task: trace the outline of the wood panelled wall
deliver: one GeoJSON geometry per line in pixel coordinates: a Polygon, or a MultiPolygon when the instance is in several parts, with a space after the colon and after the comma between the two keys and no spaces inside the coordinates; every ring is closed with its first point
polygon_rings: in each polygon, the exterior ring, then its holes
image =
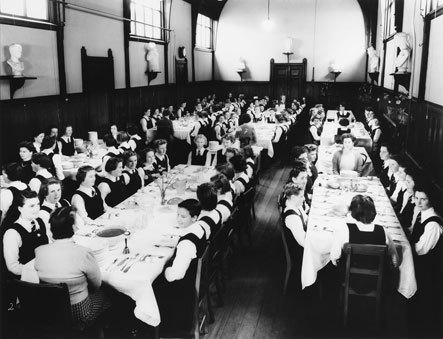
{"type": "MultiPolygon", "coordinates": [[[[242,93],[248,98],[255,96],[262,97],[266,95],[270,96],[270,82],[238,82],[211,81],[207,82],[195,82],[184,85],[159,85],[126,89],[117,89],[109,92],[81,93],[62,96],[50,96],[0,101],[2,130],[1,137],[1,163],[17,160],[17,152],[16,145],[23,140],[31,140],[34,132],[44,130],[51,124],[56,124],[61,128],[67,124],[72,124],[76,137],[86,138],[88,130],[97,130],[101,138],[107,131],[111,123],[116,123],[122,130],[127,122],[138,122],[145,107],[158,107],[178,104],[183,101],[187,101],[188,105],[192,105],[196,98],[215,93],[219,99],[225,99],[230,92],[235,96],[242,93]]],[[[347,101],[356,100],[359,83],[324,83],[308,82],[307,87],[307,96],[308,104],[322,103],[327,107],[333,107],[340,101],[347,101]]]]}
{"type": "MultiPolygon", "coordinates": [[[[414,166],[418,170],[425,182],[430,183],[435,188],[436,196],[436,209],[443,213],[443,106],[438,105],[425,101],[414,98],[408,100],[406,105],[409,118],[407,126],[396,125],[386,119],[386,107],[381,104],[378,105],[374,104],[374,108],[378,106],[378,116],[384,119],[384,125],[389,128],[389,132],[393,142],[402,146],[405,154],[410,166],[414,166]]],[[[375,92],[379,97],[385,95],[395,96],[392,91],[380,88],[376,88],[375,92]]]]}

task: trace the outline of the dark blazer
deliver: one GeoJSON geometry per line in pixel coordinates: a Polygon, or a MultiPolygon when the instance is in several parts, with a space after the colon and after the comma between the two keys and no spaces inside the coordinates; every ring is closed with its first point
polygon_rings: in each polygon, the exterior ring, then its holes
{"type": "Polygon", "coordinates": [[[167,118],[163,118],[158,121],[157,122],[157,135],[156,139],[165,139],[169,141],[173,140],[174,130],[172,121],[167,118]]]}

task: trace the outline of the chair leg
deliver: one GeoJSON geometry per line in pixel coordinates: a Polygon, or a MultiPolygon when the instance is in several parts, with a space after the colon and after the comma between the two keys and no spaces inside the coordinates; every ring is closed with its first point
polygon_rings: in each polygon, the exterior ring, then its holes
{"type": "Polygon", "coordinates": [[[283,295],[286,295],[287,289],[287,287],[289,279],[292,269],[291,265],[288,263],[286,271],[286,274],[284,284],[283,291],[283,295]]]}
{"type": "Polygon", "coordinates": [[[206,299],[207,309],[207,313],[209,317],[209,323],[212,324],[215,320],[215,318],[213,310],[211,301],[209,288],[210,286],[209,281],[206,288],[206,299]]]}
{"type": "Polygon", "coordinates": [[[343,298],[344,307],[343,314],[343,322],[344,328],[347,328],[348,326],[348,310],[349,304],[348,306],[349,301],[349,297],[348,292],[347,294],[345,290],[343,298]]]}

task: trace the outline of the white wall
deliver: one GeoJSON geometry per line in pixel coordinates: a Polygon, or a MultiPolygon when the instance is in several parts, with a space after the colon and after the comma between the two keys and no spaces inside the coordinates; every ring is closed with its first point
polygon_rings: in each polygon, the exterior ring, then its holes
{"type": "Polygon", "coordinates": [[[291,61],[300,62],[303,58],[307,58],[308,80],[312,80],[312,68],[315,67],[315,81],[332,81],[329,71],[329,66],[331,62],[339,63],[342,73],[336,81],[364,81],[366,56],[364,20],[359,4],[356,0],[317,0],[317,10],[315,0],[271,0],[270,17],[274,24],[272,31],[266,31],[262,24],[267,16],[267,1],[247,0],[229,0],[226,4],[219,20],[218,36],[216,50],[216,78],[223,80],[240,80],[234,68],[241,56],[245,61],[248,69],[246,80],[269,81],[270,65],[270,59],[274,58],[276,62],[286,62],[286,56],[282,55],[285,37],[293,38],[293,54],[291,61]]]}
{"type": "Polygon", "coordinates": [[[442,43],[443,39],[443,16],[439,16],[439,17],[431,21],[431,25],[429,45],[428,65],[427,72],[425,94],[425,100],[441,105],[443,105],[443,84],[442,80],[443,76],[443,69],[442,65],[443,55],[443,47],[442,43]]]}
{"type": "MultiPolygon", "coordinates": [[[[14,93],[14,98],[18,98],[51,95],[55,95],[59,93],[59,81],[57,55],[56,32],[47,30],[38,30],[24,27],[8,25],[0,25],[0,59],[2,64],[0,68],[0,74],[5,75],[9,74],[9,67],[6,63],[10,56],[8,46],[13,43],[17,43],[22,45],[22,59],[25,68],[24,75],[38,78],[35,80],[26,80],[24,86],[14,93]]],[[[10,99],[10,89],[8,81],[2,80],[0,83],[0,100],[5,100],[10,99]]]]}
{"type": "MultiPolygon", "coordinates": [[[[148,86],[148,79],[145,73],[147,69],[147,65],[146,56],[147,51],[146,49],[147,43],[130,41],[129,44],[129,53],[130,75],[130,86],[135,87],[148,86]]],[[[164,46],[157,43],[157,48],[159,55],[159,64],[161,73],[157,74],[156,78],[150,82],[150,85],[163,84],[165,83],[164,60],[164,46]]]]}
{"type": "MultiPolygon", "coordinates": [[[[65,63],[67,87],[67,93],[76,93],[82,91],[81,56],[81,47],[85,46],[88,56],[107,56],[107,52],[109,48],[112,50],[114,61],[114,66],[115,88],[125,88],[125,78],[123,28],[123,22],[118,20],[111,19],[71,9],[66,9],[66,16],[65,37],[64,41],[65,47],[65,63]]],[[[122,0],[108,0],[104,1],[86,0],[73,0],[72,3],[110,13],[122,17],[123,15],[123,9],[122,0]]]]}
{"type": "Polygon", "coordinates": [[[173,31],[170,36],[170,43],[168,49],[169,73],[169,82],[173,84],[176,80],[175,69],[175,58],[178,57],[178,48],[182,46],[186,48],[187,53],[186,57],[188,62],[188,81],[192,81],[192,33],[191,10],[191,4],[188,3],[182,0],[172,0],[171,17],[171,28],[173,31]]]}
{"type": "Polygon", "coordinates": [[[195,80],[198,81],[208,81],[212,80],[212,53],[196,49],[194,52],[195,62],[195,80]]]}

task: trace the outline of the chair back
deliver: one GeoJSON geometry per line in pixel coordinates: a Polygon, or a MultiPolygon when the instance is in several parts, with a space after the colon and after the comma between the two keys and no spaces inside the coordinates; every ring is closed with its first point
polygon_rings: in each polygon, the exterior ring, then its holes
{"type": "Polygon", "coordinates": [[[38,284],[15,280],[14,282],[22,313],[25,319],[24,324],[44,329],[64,330],[68,330],[72,329],[72,320],[71,307],[68,287],[65,283],[55,284],[40,283],[38,284]]]}

